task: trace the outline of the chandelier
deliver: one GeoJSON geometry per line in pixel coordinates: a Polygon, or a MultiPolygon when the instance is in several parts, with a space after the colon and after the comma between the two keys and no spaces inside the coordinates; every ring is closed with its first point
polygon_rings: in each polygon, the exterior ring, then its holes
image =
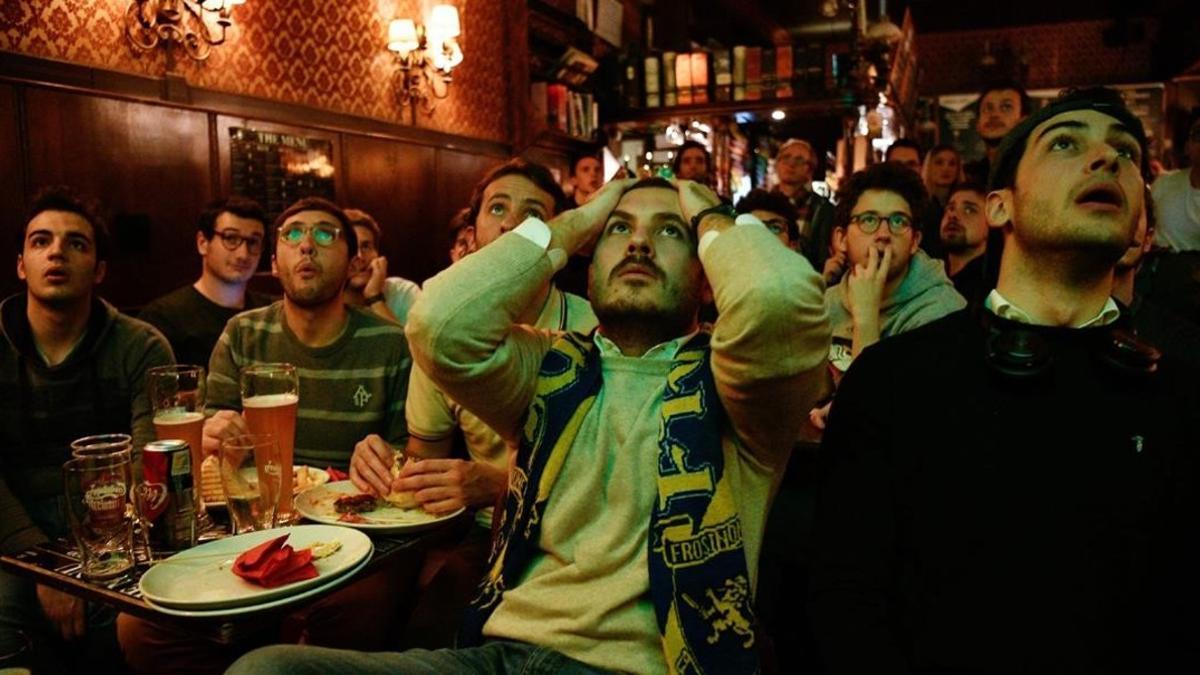
{"type": "Polygon", "coordinates": [[[398,79],[398,97],[402,106],[415,108],[419,105],[427,115],[433,112],[437,99],[446,98],[451,80],[451,72],[463,61],[463,53],[456,39],[461,33],[457,9],[448,3],[433,6],[428,23],[424,25],[411,19],[395,19],[389,24],[388,49],[396,53],[399,66],[398,79]]]}
{"type": "Polygon", "coordinates": [[[212,47],[224,43],[228,29],[232,22],[232,8],[243,3],[247,0],[131,0],[125,15],[125,36],[132,46],[141,51],[150,51],[162,44],[169,49],[175,44],[181,45],[189,57],[197,61],[203,61],[208,57],[212,47]]]}

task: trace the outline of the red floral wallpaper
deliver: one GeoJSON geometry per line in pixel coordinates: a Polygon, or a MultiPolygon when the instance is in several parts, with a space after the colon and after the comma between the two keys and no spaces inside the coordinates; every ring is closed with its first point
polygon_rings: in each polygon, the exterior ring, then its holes
{"type": "MultiPolygon", "coordinates": [[[[429,0],[249,0],[234,9],[234,22],[225,44],[214,48],[207,62],[197,63],[178,52],[175,67],[193,86],[305,105],[404,124],[412,124],[409,109],[401,109],[396,100],[394,55],[386,49],[387,23],[394,17],[416,17],[429,0]]],[[[164,49],[146,53],[136,52],[124,38],[123,16],[131,0],[3,0],[0,4],[0,49],[158,77],[167,67],[164,49]]],[[[510,137],[509,80],[502,46],[510,41],[506,29],[512,0],[453,0],[460,12],[464,61],[454,72],[448,98],[440,100],[432,116],[417,112],[416,126],[465,136],[504,142],[510,137]]]]}

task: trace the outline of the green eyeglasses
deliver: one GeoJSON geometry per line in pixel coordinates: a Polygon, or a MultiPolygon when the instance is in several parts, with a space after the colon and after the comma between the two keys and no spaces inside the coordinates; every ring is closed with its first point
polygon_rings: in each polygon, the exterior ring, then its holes
{"type": "Polygon", "coordinates": [[[912,217],[906,213],[898,212],[886,216],[873,212],[866,212],[858,214],[851,215],[850,222],[855,223],[864,234],[874,234],[885,221],[891,233],[898,235],[903,233],[912,226],[912,217]]]}
{"type": "Polygon", "coordinates": [[[296,224],[288,225],[280,229],[279,237],[282,242],[294,247],[301,243],[305,235],[309,236],[316,245],[324,247],[331,246],[339,237],[341,233],[340,227],[323,223],[319,223],[311,225],[304,225],[296,224]]]}

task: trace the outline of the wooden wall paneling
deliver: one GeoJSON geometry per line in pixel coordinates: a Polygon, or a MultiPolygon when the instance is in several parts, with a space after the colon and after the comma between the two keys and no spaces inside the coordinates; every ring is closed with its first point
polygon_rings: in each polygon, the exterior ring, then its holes
{"type": "Polygon", "coordinates": [[[445,255],[441,224],[433,219],[438,206],[429,198],[435,194],[436,174],[436,148],[372,136],[345,134],[343,140],[345,174],[343,178],[342,205],[368,212],[379,223],[382,230],[381,251],[388,259],[389,274],[421,282],[442,268],[445,255]]]}
{"type": "Polygon", "coordinates": [[[19,233],[23,231],[23,215],[25,211],[24,179],[22,161],[24,154],[22,150],[19,93],[15,85],[0,84],[0,234],[0,280],[0,298],[6,297],[23,287],[16,277],[15,266],[16,255],[21,251],[19,233]]]}
{"type": "Polygon", "coordinates": [[[109,215],[117,248],[100,293],[122,308],[133,308],[195,277],[197,270],[194,236],[194,221],[203,204],[212,198],[208,120],[204,112],[148,103],[31,87],[26,92],[28,148],[28,184],[31,191],[48,184],[65,184],[101,199],[109,215]]]}
{"type": "Polygon", "coordinates": [[[436,210],[433,214],[443,246],[439,258],[443,265],[448,263],[448,243],[447,238],[449,221],[458,210],[466,206],[476,183],[493,167],[506,161],[507,157],[472,154],[446,149],[438,149],[437,161],[436,210]]]}

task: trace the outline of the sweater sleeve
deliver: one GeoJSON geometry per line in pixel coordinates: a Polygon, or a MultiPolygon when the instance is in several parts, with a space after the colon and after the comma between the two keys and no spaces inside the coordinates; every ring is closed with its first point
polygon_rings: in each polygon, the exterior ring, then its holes
{"type": "Polygon", "coordinates": [[[238,317],[234,317],[226,325],[214,348],[209,361],[209,369],[207,378],[206,407],[208,412],[223,410],[241,411],[240,386],[240,367],[235,355],[235,343],[238,333],[236,323],[238,317]]]}
{"type": "Polygon", "coordinates": [[[549,282],[554,270],[546,250],[517,233],[509,233],[450,267],[426,282],[422,295],[411,310],[406,329],[415,362],[446,395],[477,416],[506,440],[516,440],[520,421],[532,399],[542,359],[553,341],[553,334],[515,323],[524,310],[531,305],[549,282]]]}
{"type": "Polygon", "coordinates": [[[0,472],[0,554],[10,555],[47,541],[48,537],[34,524],[17,498],[12,492],[4,475],[0,472]]]}
{"type": "Polygon", "coordinates": [[[826,386],[825,365],[830,343],[830,329],[826,314],[821,278],[802,256],[785,247],[764,227],[749,224],[732,227],[713,240],[701,256],[707,279],[712,287],[719,316],[713,329],[712,348],[713,370],[721,400],[740,439],[760,462],[772,467],[788,454],[810,407],[823,394],[826,386]]]}
{"type": "Polygon", "coordinates": [[[814,538],[814,556],[810,586],[812,622],[829,673],[833,675],[864,673],[907,673],[908,667],[890,628],[888,607],[895,561],[896,531],[890,461],[888,406],[884,399],[891,386],[875,348],[864,352],[844,377],[831,411],[823,441],[814,538]]]}

